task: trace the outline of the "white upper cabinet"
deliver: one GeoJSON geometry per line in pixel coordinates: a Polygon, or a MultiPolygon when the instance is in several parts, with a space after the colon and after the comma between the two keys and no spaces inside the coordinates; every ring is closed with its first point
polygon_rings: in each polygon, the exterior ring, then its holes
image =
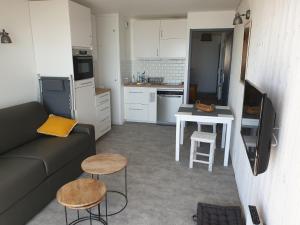
{"type": "Polygon", "coordinates": [[[166,20],[161,20],[160,35],[160,57],[163,58],[185,58],[186,56],[186,49],[187,24],[186,19],[170,19],[166,20]]]}
{"type": "Polygon", "coordinates": [[[186,19],[167,19],[165,20],[134,20],[132,24],[132,38],[133,54],[133,58],[186,58],[186,46],[187,26],[186,19]]]}
{"type": "Polygon", "coordinates": [[[161,20],[160,37],[161,40],[172,39],[185,39],[186,41],[187,31],[187,20],[185,19],[170,19],[166,20],[161,20]]]}
{"type": "Polygon", "coordinates": [[[133,45],[133,52],[134,58],[155,58],[159,57],[159,36],[160,24],[160,20],[137,20],[133,21],[133,34],[132,32],[133,37],[132,41],[133,45]]]}
{"type": "Polygon", "coordinates": [[[81,5],[72,1],[69,2],[70,18],[71,32],[72,46],[75,47],[79,47],[92,48],[92,23],[91,12],[90,8],[81,5]]]}
{"type": "Polygon", "coordinates": [[[161,40],[160,43],[160,57],[163,58],[185,58],[186,56],[186,40],[184,39],[168,39],[166,40],[161,40]]]}
{"type": "Polygon", "coordinates": [[[72,48],[71,44],[70,21],[68,10],[69,5],[67,0],[52,0],[50,1],[29,1],[31,23],[32,29],[36,65],[37,67],[37,72],[42,76],[65,76],[67,77],[73,74],[72,48]]]}

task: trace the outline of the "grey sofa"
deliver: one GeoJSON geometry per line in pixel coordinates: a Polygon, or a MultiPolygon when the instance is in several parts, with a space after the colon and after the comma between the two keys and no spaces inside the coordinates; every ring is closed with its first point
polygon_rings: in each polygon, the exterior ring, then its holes
{"type": "Polygon", "coordinates": [[[94,127],[90,125],[84,125],[80,124],[76,126],[71,134],[66,138],[61,138],[53,137],[37,134],[36,130],[47,119],[48,115],[42,105],[36,101],[4,109],[0,109],[0,225],[19,225],[24,224],[28,221],[55,197],[57,190],[64,184],[76,178],[82,173],[80,165],[85,158],[95,153],[95,140],[94,127]]]}

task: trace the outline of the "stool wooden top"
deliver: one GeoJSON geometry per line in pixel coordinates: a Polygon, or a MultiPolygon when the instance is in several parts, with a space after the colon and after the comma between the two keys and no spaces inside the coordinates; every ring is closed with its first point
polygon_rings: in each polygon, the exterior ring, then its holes
{"type": "Polygon", "coordinates": [[[57,200],[60,204],[69,208],[78,209],[88,209],[100,203],[104,198],[107,191],[106,185],[102,182],[98,180],[87,178],[89,179],[79,179],[68,183],[61,187],[58,191],[56,196],[57,200]]]}
{"type": "Polygon", "coordinates": [[[121,170],[127,166],[128,162],[127,158],[119,154],[107,153],[102,153],[89,157],[82,162],[81,167],[86,173],[88,173],[96,175],[103,175],[112,174],[117,172],[121,170]]]}

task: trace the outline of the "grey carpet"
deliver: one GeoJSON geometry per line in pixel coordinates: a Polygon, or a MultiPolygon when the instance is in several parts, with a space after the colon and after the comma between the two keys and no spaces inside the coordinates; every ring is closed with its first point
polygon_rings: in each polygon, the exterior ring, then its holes
{"type": "MultiPolygon", "coordinates": [[[[188,162],[190,142],[189,138],[194,128],[191,126],[186,130],[185,141],[181,151],[181,162],[175,162],[175,127],[143,124],[128,123],[123,126],[114,126],[112,130],[97,142],[97,152],[111,152],[120,153],[128,157],[129,161],[128,170],[128,194],[129,202],[127,207],[122,213],[109,218],[109,225],[192,225],[196,224],[192,220],[192,215],[196,213],[197,202],[202,201],[200,202],[224,205],[240,205],[233,170],[231,166],[227,167],[223,167],[223,152],[218,148],[216,152],[215,163],[213,167],[213,172],[209,173],[206,165],[194,165],[193,169],[188,169],[188,162]]],[[[54,225],[65,224],[63,208],[54,199],[50,204],[28,223],[28,225],[54,225]]],[[[124,174],[122,170],[121,172],[110,176],[101,177],[107,184],[109,189],[123,190],[124,174]]],[[[124,203],[123,199],[115,195],[109,195],[109,210],[116,210],[124,203]]],[[[94,221],[93,224],[100,224],[94,221]]]]}

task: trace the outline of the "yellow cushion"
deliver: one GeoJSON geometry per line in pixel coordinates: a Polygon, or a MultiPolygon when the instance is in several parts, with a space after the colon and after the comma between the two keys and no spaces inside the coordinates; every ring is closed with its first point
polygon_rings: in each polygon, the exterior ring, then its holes
{"type": "Polygon", "coordinates": [[[49,135],[60,137],[67,137],[74,127],[78,122],[74,120],[58,116],[57,116],[50,114],[46,122],[40,127],[37,130],[38,133],[49,135]]]}

